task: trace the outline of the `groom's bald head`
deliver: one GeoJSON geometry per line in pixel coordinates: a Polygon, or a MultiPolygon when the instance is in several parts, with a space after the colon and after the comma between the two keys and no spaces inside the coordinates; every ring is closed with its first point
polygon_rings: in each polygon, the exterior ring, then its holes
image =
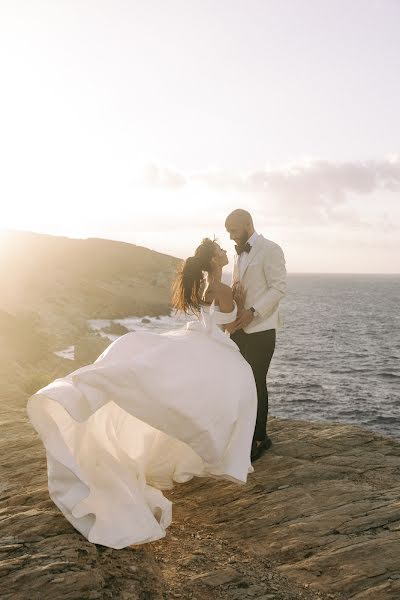
{"type": "Polygon", "coordinates": [[[239,208],[231,212],[227,217],[225,223],[226,227],[230,223],[239,223],[244,225],[249,224],[253,227],[253,221],[251,215],[248,211],[239,208]]]}
{"type": "Polygon", "coordinates": [[[227,216],[225,223],[225,227],[230,235],[230,239],[232,239],[238,244],[243,244],[249,239],[254,232],[254,227],[252,217],[250,213],[243,209],[236,209],[227,216]]]}

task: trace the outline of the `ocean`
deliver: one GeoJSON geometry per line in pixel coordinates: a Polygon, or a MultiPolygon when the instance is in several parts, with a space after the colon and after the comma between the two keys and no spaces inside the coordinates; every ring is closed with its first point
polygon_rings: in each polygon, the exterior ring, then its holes
{"type": "MultiPolygon", "coordinates": [[[[278,333],[276,349],[268,376],[270,414],[287,418],[348,423],[364,427],[379,433],[400,439],[400,275],[343,275],[291,274],[288,279],[288,295],[282,303],[284,326],[278,333]]],[[[146,329],[159,332],[184,326],[186,321],[173,315],[168,317],[142,319],[135,317],[116,321],[131,330],[146,329]]],[[[104,335],[103,329],[110,325],[110,320],[92,320],[90,325],[104,335]]],[[[107,336],[114,339],[118,336],[107,336]]]]}
{"type": "Polygon", "coordinates": [[[285,326],[279,333],[276,350],[269,373],[269,385],[271,413],[280,416],[297,419],[337,421],[356,425],[400,439],[400,276],[346,275],[292,275],[289,279],[289,291],[283,307],[285,326]]]}

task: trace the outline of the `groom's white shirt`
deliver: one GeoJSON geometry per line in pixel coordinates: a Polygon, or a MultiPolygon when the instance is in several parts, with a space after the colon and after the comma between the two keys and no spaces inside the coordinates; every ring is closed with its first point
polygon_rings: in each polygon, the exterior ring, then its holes
{"type": "Polygon", "coordinates": [[[279,304],[286,292],[286,270],[284,254],[280,246],[255,232],[248,241],[252,247],[248,254],[244,253],[235,257],[235,261],[233,273],[233,282],[240,281],[246,293],[245,302],[245,308],[254,307],[256,314],[251,323],[243,329],[247,333],[253,333],[266,330],[279,328],[281,321],[279,311],[279,304]]]}
{"type": "MultiPolygon", "coordinates": [[[[243,252],[242,254],[237,257],[238,259],[238,265],[239,277],[240,277],[246,268],[249,262],[249,257],[250,253],[243,252]]],[[[257,232],[254,232],[251,237],[247,240],[247,244],[248,243],[253,247],[259,235],[257,232]]]]}

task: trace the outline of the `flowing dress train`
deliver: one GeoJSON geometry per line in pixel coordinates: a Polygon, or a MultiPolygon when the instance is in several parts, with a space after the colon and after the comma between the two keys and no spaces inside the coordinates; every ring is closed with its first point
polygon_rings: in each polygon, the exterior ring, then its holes
{"type": "Polygon", "coordinates": [[[194,476],[223,478],[243,484],[253,469],[250,462],[250,452],[257,407],[257,393],[251,368],[241,355],[235,343],[222,331],[221,326],[234,320],[237,309],[230,313],[222,313],[214,305],[202,308],[199,318],[187,324],[186,329],[159,334],[148,332],[131,332],[115,340],[95,362],[51,383],[37,392],[28,401],[27,411],[32,424],[40,436],[46,449],[49,495],[71,524],[91,542],[117,549],[163,538],[172,518],[171,503],[160,491],[172,488],[174,482],[186,482],[194,476]]]}

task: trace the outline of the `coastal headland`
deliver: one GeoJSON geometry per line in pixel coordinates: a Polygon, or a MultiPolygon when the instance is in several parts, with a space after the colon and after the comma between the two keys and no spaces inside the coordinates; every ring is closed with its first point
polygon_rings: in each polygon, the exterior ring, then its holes
{"type": "Polygon", "coordinates": [[[398,600],[400,596],[400,442],[349,425],[270,418],[271,449],[257,463],[245,486],[209,479],[194,479],[165,493],[173,501],[173,522],[163,540],[142,546],[116,550],[90,544],[68,522],[48,497],[45,450],[26,417],[26,399],[40,387],[94,359],[109,342],[87,327],[87,319],[168,314],[171,284],[179,260],[129,244],[100,240],[74,240],[14,232],[1,240],[6,252],[0,254],[0,273],[5,286],[0,305],[0,597],[5,600],[113,599],[139,600],[184,599],[333,600],[398,600]],[[72,343],[76,345],[75,361],[55,356],[54,352],[72,343]]]}

